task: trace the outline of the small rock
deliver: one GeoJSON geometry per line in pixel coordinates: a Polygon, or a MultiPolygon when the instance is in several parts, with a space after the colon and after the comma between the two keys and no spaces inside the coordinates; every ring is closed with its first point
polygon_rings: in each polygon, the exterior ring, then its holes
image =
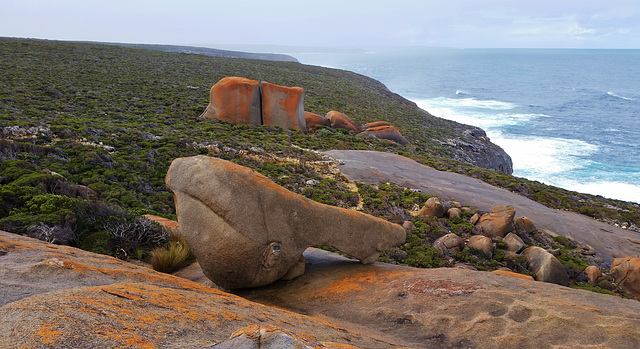
{"type": "Polygon", "coordinates": [[[463,239],[457,235],[453,233],[449,233],[441,237],[435,241],[432,245],[432,247],[437,248],[441,250],[446,253],[460,252],[464,248],[465,244],[463,239]]]}
{"type": "Polygon", "coordinates": [[[522,254],[527,260],[529,266],[529,270],[535,274],[535,280],[540,281],[557,284],[565,286],[568,286],[569,278],[566,270],[562,264],[553,255],[542,248],[537,246],[531,246],[524,250],[522,254]]]}
{"type": "Polygon", "coordinates": [[[493,256],[494,247],[492,241],[488,237],[481,235],[475,235],[470,237],[467,243],[468,247],[477,249],[481,251],[490,258],[493,256]]]}
{"type": "Polygon", "coordinates": [[[534,223],[528,218],[523,216],[524,217],[519,217],[515,219],[515,229],[516,233],[523,232],[528,233],[532,233],[536,231],[537,231],[537,229],[534,223]]]}
{"type": "Polygon", "coordinates": [[[603,275],[599,268],[595,266],[592,265],[587,267],[584,271],[588,281],[593,285],[595,285],[602,279],[603,275]]]}
{"type": "Polygon", "coordinates": [[[459,218],[462,216],[462,212],[459,208],[453,207],[447,210],[447,217],[451,219],[454,218],[459,218]]]}
{"type": "Polygon", "coordinates": [[[404,221],[402,225],[402,226],[406,231],[410,231],[416,229],[415,224],[411,221],[404,221]]]}
{"type": "Polygon", "coordinates": [[[492,212],[482,215],[478,221],[474,229],[474,233],[484,235],[493,239],[497,237],[502,238],[509,232],[514,230],[514,226],[513,221],[515,213],[515,208],[511,206],[497,206],[492,208],[492,212]]]}
{"type": "Polygon", "coordinates": [[[446,211],[444,206],[440,199],[436,197],[430,197],[426,202],[422,208],[418,211],[417,215],[422,216],[443,217],[446,211]]]}
{"type": "Polygon", "coordinates": [[[475,225],[478,221],[480,219],[480,215],[479,213],[476,213],[470,218],[469,222],[473,225],[475,225]]]}
{"type": "Polygon", "coordinates": [[[616,283],[621,287],[623,291],[637,300],[640,300],[640,257],[626,257],[622,258],[615,258],[611,264],[610,273],[616,283]]]}
{"type": "Polygon", "coordinates": [[[525,245],[525,244],[521,238],[517,235],[513,233],[508,233],[503,240],[507,245],[507,250],[513,252],[518,253],[524,249],[525,245]]]}

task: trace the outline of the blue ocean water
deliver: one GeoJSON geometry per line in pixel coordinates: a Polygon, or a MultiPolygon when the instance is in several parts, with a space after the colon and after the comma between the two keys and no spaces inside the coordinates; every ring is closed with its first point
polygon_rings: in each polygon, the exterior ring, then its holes
{"type": "Polygon", "coordinates": [[[422,108],[437,116],[480,127],[485,130],[492,141],[505,149],[514,161],[514,175],[575,191],[600,195],[605,197],[640,203],[640,50],[505,49],[428,49],[423,48],[350,53],[298,53],[292,54],[303,63],[349,70],[369,76],[382,82],[391,90],[415,102],[422,108]]]}

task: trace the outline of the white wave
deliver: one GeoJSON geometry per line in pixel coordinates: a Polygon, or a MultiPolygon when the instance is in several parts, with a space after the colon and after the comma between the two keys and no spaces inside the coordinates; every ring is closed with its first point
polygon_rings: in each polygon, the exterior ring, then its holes
{"type": "Polygon", "coordinates": [[[469,94],[466,91],[462,90],[456,90],[455,94],[458,95],[464,94],[463,95],[469,94]]]}
{"type": "Polygon", "coordinates": [[[640,184],[636,184],[612,181],[602,181],[587,183],[580,183],[573,180],[564,180],[558,185],[569,190],[596,195],[600,195],[607,198],[640,203],[640,184]]]}
{"type": "Polygon", "coordinates": [[[480,127],[486,131],[492,129],[508,125],[515,125],[521,122],[526,122],[534,118],[547,116],[543,114],[526,114],[508,113],[507,110],[511,108],[511,105],[507,106],[505,102],[489,101],[482,101],[483,103],[493,105],[489,110],[477,108],[468,108],[468,106],[478,105],[478,101],[469,103],[472,99],[467,98],[463,99],[453,99],[442,97],[438,98],[423,100],[413,100],[419,107],[438,117],[469,125],[480,127]]]}
{"type": "Polygon", "coordinates": [[[617,98],[623,99],[624,100],[633,101],[636,99],[634,98],[622,96],[613,92],[609,91],[608,93],[607,91],[607,95],[617,98]]]}

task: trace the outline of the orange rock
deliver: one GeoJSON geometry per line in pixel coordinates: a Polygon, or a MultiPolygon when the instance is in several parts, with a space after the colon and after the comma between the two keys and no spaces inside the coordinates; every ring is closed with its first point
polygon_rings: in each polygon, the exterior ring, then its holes
{"type": "Polygon", "coordinates": [[[206,109],[200,116],[203,118],[213,118],[237,124],[244,124],[258,126],[262,124],[260,90],[258,81],[240,77],[227,77],[222,79],[211,88],[210,93],[210,102],[206,109]]]}
{"type": "Polygon", "coordinates": [[[275,126],[279,126],[285,129],[291,128],[305,132],[307,132],[304,108],[304,90],[300,87],[287,87],[265,82],[260,83],[262,98],[262,119],[264,125],[275,126]]]}
{"type": "Polygon", "coordinates": [[[481,234],[493,239],[496,238],[503,238],[506,234],[514,229],[514,223],[515,209],[511,206],[498,206],[492,208],[492,212],[482,215],[478,221],[474,229],[474,234],[481,234]]]}
{"type": "Polygon", "coordinates": [[[625,257],[623,258],[615,258],[611,264],[610,273],[613,277],[615,282],[621,287],[624,292],[630,295],[637,300],[640,300],[640,257],[625,257]]]}
{"type": "Polygon", "coordinates": [[[355,133],[359,133],[363,130],[352,120],[346,115],[337,111],[329,111],[325,116],[326,119],[330,120],[332,128],[340,128],[349,130],[355,133]]]}
{"type": "Polygon", "coordinates": [[[305,118],[307,130],[310,132],[314,131],[322,127],[331,127],[331,122],[323,116],[305,111],[305,118]]]}
{"type": "Polygon", "coordinates": [[[430,197],[425,203],[422,208],[418,211],[417,215],[420,216],[438,217],[439,218],[444,216],[446,212],[444,205],[438,197],[430,197]]]}
{"type": "Polygon", "coordinates": [[[593,285],[595,285],[602,279],[603,275],[599,268],[597,266],[591,265],[584,270],[588,281],[593,285]]]}
{"type": "Polygon", "coordinates": [[[532,233],[536,231],[537,231],[537,229],[534,223],[528,218],[523,216],[524,217],[519,217],[515,219],[515,225],[516,233],[524,232],[528,233],[532,233]]]}
{"type": "Polygon", "coordinates": [[[388,126],[392,125],[388,122],[386,121],[377,121],[375,122],[365,123],[365,129],[382,126],[388,126]]]}
{"type": "Polygon", "coordinates": [[[508,276],[521,279],[535,281],[533,277],[531,277],[531,276],[504,270],[495,270],[491,272],[498,275],[508,276]]]}
{"type": "Polygon", "coordinates": [[[364,137],[368,136],[372,136],[377,138],[390,140],[403,145],[408,144],[408,142],[402,135],[395,126],[386,125],[388,126],[382,126],[372,127],[367,129],[363,132],[359,133],[358,136],[364,137]]]}

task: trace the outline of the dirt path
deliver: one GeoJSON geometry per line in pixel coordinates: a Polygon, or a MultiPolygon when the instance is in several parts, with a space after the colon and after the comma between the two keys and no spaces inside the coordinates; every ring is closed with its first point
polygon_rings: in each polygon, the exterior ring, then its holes
{"type": "Polygon", "coordinates": [[[552,209],[519,195],[490,185],[474,178],[449,172],[438,171],[407,158],[394,154],[370,151],[344,150],[337,150],[323,153],[343,162],[338,168],[350,179],[370,184],[377,184],[389,182],[405,187],[419,190],[424,193],[437,195],[444,200],[455,200],[488,212],[494,206],[507,204],[516,207],[516,216],[525,216],[531,219],[539,229],[546,229],[559,234],[568,236],[592,246],[603,259],[609,264],[614,257],[640,256],[640,245],[628,239],[640,240],[640,234],[609,225],[580,214],[552,209]]]}

